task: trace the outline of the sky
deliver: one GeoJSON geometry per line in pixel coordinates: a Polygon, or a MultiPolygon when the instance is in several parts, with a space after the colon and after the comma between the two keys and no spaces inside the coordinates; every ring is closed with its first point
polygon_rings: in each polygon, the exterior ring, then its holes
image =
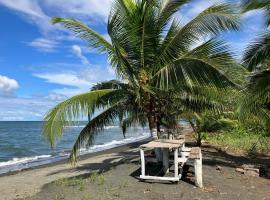
{"type": "MultiPolygon", "coordinates": [[[[0,45],[0,121],[31,121],[42,120],[45,114],[54,106],[61,101],[74,95],[89,91],[92,85],[98,82],[114,79],[115,75],[108,62],[105,55],[101,55],[94,50],[89,48],[85,42],[75,37],[68,31],[59,25],[51,25],[50,20],[54,16],[74,18],[83,22],[100,33],[107,39],[109,37],[106,31],[106,24],[111,5],[113,0],[12,0],[0,0],[0,36],[1,40],[0,45]]],[[[242,16],[243,25],[239,32],[228,33],[221,35],[232,47],[240,59],[243,50],[247,45],[263,29],[262,18],[264,13],[257,11],[251,11],[242,16]]],[[[194,0],[179,11],[176,16],[185,23],[190,20],[200,12],[215,3],[220,2],[219,0],[194,0]]]]}

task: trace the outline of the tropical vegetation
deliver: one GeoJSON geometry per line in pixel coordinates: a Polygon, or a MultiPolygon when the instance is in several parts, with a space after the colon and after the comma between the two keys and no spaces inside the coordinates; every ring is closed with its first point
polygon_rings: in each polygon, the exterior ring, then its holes
{"type": "MultiPolygon", "coordinates": [[[[270,76],[268,63],[269,45],[269,33],[267,32],[255,42],[248,47],[244,55],[242,67],[237,62],[229,45],[218,37],[223,33],[229,31],[237,31],[241,27],[239,9],[233,4],[216,4],[207,8],[188,22],[180,22],[177,17],[182,8],[188,4],[190,0],[115,0],[112,7],[108,21],[107,29],[110,40],[106,40],[102,35],[81,22],[74,19],[55,17],[51,20],[53,24],[60,24],[85,41],[89,47],[101,53],[106,55],[117,76],[117,80],[111,80],[96,84],[87,92],[68,99],[62,102],[49,111],[45,118],[43,133],[52,146],[63,135],[65,127],[77,120],[88,118],[87,124],[81,131],[71,151],[70,158],[72,162],[76,161],[81,147],[92,143],[94,136],[112,123],[119,122],[123,132],[124,136],[128,128],[134,125],[148,126],[153,137],[157,137],[157,133],[162,125],[169,128],[175,127],[181,117],[189,121],[196,134],[197,144],[200,146],[206,132],[214,132],[228,128],[236,129],[243,126],[245,130],[256,123],[262,124],[262,131],[266,130],[269,124],[270,96],[270,76]],[[253,72],[246,80],[245,76],[247,73],[244,67],[253,72]],[[248,123],[248,126],[238,124],[238,118],[248,123]]],[[[263,1],[243,1],[242,6],[243,12],[259,8],[269,10],[268,4],[263,1]]],[[[268,26],[268,18],[265,22],[268,26]]]]}
{"type": "Polygon", "coordinates": [[[243,60],[243,66],[247,68],[251,73],[248,79],[248,82],[245,86],[242,92],[243,94],[241,99],[239,108],[240,118],[243,121],[251,122],[254,124],[262,124],[269,133],[270,129],[270,67],[269,63],[270,55],[270,33],[267,29],[270,25],[270,0],[245,0],[242,5],[243,9],[243,12],[245,12],[256,9],[260,9],[264,10],[265,14],[265,25],[266,29],[248,46],[244,53],[243,60]]]}

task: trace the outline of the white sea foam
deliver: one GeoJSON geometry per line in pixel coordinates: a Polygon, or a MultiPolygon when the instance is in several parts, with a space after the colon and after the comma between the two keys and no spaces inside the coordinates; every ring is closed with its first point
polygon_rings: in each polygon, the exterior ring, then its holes
{"type": "MultiPolygon", "coordinates": [[[[73,125],[69,126],[69,125],[64,127],[69,128],[83,128],[86,126],[84,125],[73,125]]],[[[106,130],[115,128],[119,128],[119,126],[113,125],[111,126],[107,126],[103,128],[106,130]]]]}
{"type": "Polygon", "coordinates": [[[73,125],[69,126],[64,126],[67,128],[82,128],[86,126],[84,125],[73,125]]]}
{"type": "Polygon", "coordinates": [[[107,129],[105,130],[110,129],[118,128],[120,127],[115,125],[113,126],[107,126],[103,129],[107,129]]]}
{"type": "Polygon", "coordinates": [[[8,166],[12,165],[25,163],[33,161],[35,161],[43,159],[47,159],[53,156],[49,155],[42,155],[40,156],[27,157],[17,158],[13,158],[13,159],[6,162],[0,162],[0,167],[8,166]]]}
{"type": "MultiPolygon", "coordinates": [[[[4,162],[0,162],[0,174],[9,172],[16,171],[42,165],[47,164],[58,161],[68,158],[69,154],[69,153],[62,152],[55,156],[49,155],[44,155],[29,157],[18,158],[14,158],[11,160],[4,162]]],[[[143,140],[150,137],[149,133],[146,132],[141,134],[141,136],[137,137],[132,137],[121,140],[114,140],[110,142],[102,144],[96,145],[94,145],[88,148],[84,148],[80,150],[80,155],[84,155],[87,154],[101,151],[109,149],[131,143],[143,140]]],[[[110,128],[119,127],[117,126],[111,126],[110,128]]]]}

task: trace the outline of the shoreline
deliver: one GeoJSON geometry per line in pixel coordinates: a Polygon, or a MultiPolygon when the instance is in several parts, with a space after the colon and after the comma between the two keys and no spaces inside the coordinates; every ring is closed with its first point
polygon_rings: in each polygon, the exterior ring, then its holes
{"type": "MultiPolygon", "coordinates": [[[[132,142],[130,143],[122,144],[118,146],[102,150],[94,152],[85,153],[79,156],[78,163],[87,159],[89,159],[92,157],[93,157],[109,153],[113,153],[117,152],[123,148],[123,147],[131,145],[137,146],[141,144],[150,140],[152,139],[149,137],[141,140],[132,142]]],[[[36,169],[40,169],[48,167],[50,167],[62,164],[67,164],[71,166],[68,160],[68,158],[63,158],[63,159],[49,163],[30,167],[19,170],[14,171],[10,171],[5,173],[0,174],[0,178],[3,177],[13,175],[15,175],[22,172],[29,171],[36,169]]]]}
{"type": "MultiPolygon", "coordinates": [[[[31,157],[27,158],[30,161],[24,161],[4,166],[0,166],[0,177],[5,176],[11,174],[15,174],[22,171],[29,170],[45,166],[49,166],[54,164],[55,163],[66,163],[69,157],[69,152],[67,152],[63,155],[50,156],[46,159],[35,160],[31,160],[31,157]]],[[[112,140],[115,142],[120,144],[111,144],[111,142],[105,143],[101,145],[100,146],[104,146],[96,148],[96,146],[99,146],[99,145],[94,145],[88,149],[84,151],[81,152],[80,158],[83,158],[95,153],[102,152],[108,150],[128,144],[138,142],[149,139],[150,137],[151,136],[145,136],[147,135],[136,138],[127,138],[120,141],[121,140],[112,140]]],[[[39,155],[41,156],[35,156],[32,158],[36,157],[40,157],[44,155],[39,155]]]]}
{"type": "Polygon", "coordinates": [[[102,151],[98,152],[91,153],[80,156],[79,160],[76,166],[74,167],[71,166],[67,159],[44,165],[26,169],[20,171],[12,172],[0,175],[0,188],[5,188],[1,192],[1,199],[8,200],[27,197],[35,195],[37,193],[47,184],[62,178],[67,178],[84,174],[85,174],[97,169],[83,167],[93,163],[100,166],[114,164],[112,163],[106,164],[102,163],[107,159],[117,160],[125,158],[126,153],[130,151],[134,153],[135,150],[138,157],[138,146],[143,143],[148,142],[150,138],[123,145],[102,151]]]}

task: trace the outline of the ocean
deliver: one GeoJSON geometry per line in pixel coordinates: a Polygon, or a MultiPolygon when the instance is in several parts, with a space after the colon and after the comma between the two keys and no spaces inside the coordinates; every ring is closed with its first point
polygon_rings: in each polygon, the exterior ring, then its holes
{"type": "MultiPolygon", "coordinates": [[[[44,138],[41,133],[43,122],[18,121],[14,122],[10,122],[0,121],[0,174],[24,169],[36,166],[38,166],[54,162],[68,158],[69,152],[73,145],[80,131],[84,126],[85,122],[82,122],[75,126],[66,127],[63,137],[57,143],[55,148],[51,150],[49,143],[44,138]]],[[[122,132],[118,125],[113,125],[105,127],[105,130],[96,136],[92,145],[86,149],[81,149],[81,154],[96,152],[141,140],[148,138],[150,134],[147,128],[136,127],[129,129],[124,140],[122,132]]]]}

